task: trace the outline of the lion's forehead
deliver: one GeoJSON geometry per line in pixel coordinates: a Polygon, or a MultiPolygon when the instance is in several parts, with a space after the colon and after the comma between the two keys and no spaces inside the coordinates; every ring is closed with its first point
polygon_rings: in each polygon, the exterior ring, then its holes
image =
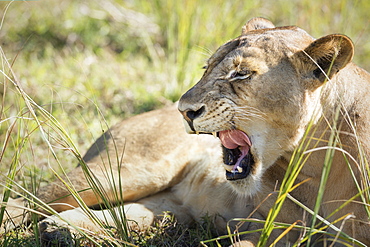
{"type": "Polygon", "coordinates": [[[296,27],[287,27],[283,28],[279,28],[264,30],[257,30],[241,36],[226,43],[219,48],[208,60],[208,67],[213,68],[217,66],[234,65],[243,65],[257,64],[257,67],[263,61],[269,64],[273,64],[281,59],[307,47],[314,39],[308,33],[301,29],[296,27]]]}
{"type": "Polygon", "coordinates": [[[262,48],[266,47],[270,47],[273,49],[300,50],[305,48],[315,39],[301,28],[288,26],[290,27],[280,27],[272,29],[253,30],[244,35],[236,38],[240,40],[240,46],[253,46],[262,48]],[[282,44],[282,46],[276,46],[282,44]]]}

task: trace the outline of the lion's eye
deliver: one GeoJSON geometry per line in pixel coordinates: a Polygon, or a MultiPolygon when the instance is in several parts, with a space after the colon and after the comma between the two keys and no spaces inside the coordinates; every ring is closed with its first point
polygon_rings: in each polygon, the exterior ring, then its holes
{"type": "Polygon", "coordinates": [[[230,71],[226,78],[230,81],[241,80],[248,79],[253,73],[253,72],[246,70],[242,70],[236,71],[238,70],[232,70],[234,71],[230,71]]]}

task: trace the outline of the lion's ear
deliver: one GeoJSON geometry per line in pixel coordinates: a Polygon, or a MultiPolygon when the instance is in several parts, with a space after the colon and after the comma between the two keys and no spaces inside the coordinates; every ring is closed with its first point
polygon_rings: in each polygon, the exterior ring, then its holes
{"type": "Polygon", "coordinates": [[[242,30],[242,35],[244,35],[248,32],[254,30],[270,28],[274,28],[275,27],[273,23],[270,21],[264,18],[259,17],[255,17],[247,22],[243,27],[242,30]]]}
{"type": "Polygon", "coordinates": [[[297,54],[299,59],[298,63],[301,68],[299,68],[305,77],[310,75],[316,77],[320,81],[320,85],[325,81],[332,78],[332,77],[349,63],[350,63],[353,57],[354,51],[354,46],[351,40],[346,35],[332,34],[334,35],[329,35],[316,40],[310,44],[307,48],[297,54]]]}

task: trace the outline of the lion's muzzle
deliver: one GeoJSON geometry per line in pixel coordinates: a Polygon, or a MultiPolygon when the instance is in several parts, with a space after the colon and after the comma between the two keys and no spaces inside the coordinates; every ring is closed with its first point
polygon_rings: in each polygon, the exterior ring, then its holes
{"type": "Polygon", "coordinates": [[[186,128],[187,132],[191,134],[196,132],[193,121],[197,118],[202,116],[205,111],[205,106],[203,105],[191,105],[187,106],[186,104],[179,104],[179,110],[187,124],[186,128]]]}

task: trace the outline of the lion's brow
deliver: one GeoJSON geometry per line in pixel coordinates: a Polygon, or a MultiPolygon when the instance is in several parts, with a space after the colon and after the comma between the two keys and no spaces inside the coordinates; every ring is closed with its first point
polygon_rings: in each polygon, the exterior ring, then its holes
{"type": "Polygon", "coordinates": [[[238,38],[230,41],[218,48],[218,49],[208,60],[207,71],[212,71],[212,69],[216,67],[225,57],[228,54],[233,50],[239,46],[240,42],[239,38],[238,38]]]}

